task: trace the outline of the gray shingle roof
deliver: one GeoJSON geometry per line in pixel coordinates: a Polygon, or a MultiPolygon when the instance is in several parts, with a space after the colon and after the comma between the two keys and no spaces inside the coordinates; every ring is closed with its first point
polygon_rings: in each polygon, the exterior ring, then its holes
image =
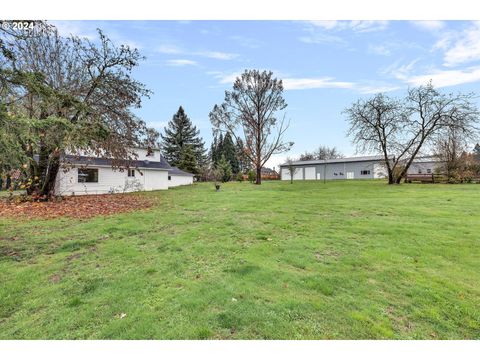
{"type": "Polygon", "coordinates": [[[168,170],[169,174],[176,175],[190,176],[194,176],[194,174],[186,172],[181,170],[176,167],[172,167],[168,170]]]}
{"type": "MultiPolygon", "coordinates": [[[[317,165],[325,164],[353,162],[374,161],[382,161],[384,160],[383,156],[377,155],[375,156],[370,156],[352,157],[335,159],[321,160],[296,161],[293,162],[293,165],[310,165],[319,164],[317,165]]],[[[282,164],[281,167],[288,166],[288,164],[282,164]]]]}
{"type": "MultiPolygon", "coordinates": [[[[88,166],[112,166],[112,159],[105,158],[89,157],[83,156],[65,155],[62,161],[77,165],[88,166]]],[[[142,168],[149,169],[161,169],[168,170],[172,168],[161,156],[160,161],[138,160],[132,160],[129,165],[132,167],[142,168]]]]}

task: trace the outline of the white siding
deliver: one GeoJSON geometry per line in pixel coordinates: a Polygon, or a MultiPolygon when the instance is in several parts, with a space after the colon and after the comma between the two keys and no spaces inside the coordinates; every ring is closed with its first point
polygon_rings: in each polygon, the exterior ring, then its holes
{"type": "Polygon", "coordinates": [[[168,182],[169,189],[171,187],[173,187],[185,185],[189,185],[193,184],[193,176],[181,175],[170,175],[170,179],[168,182]]]}
{"type": "Polygon", "coordinates": [[[64,172],[62,168],[57,175],[55,193],[58,195],[75,195],[98,194],[105,194],[113,191],[118,192],[141,190],[153,190],[168,189],[168,173],[166,170],[136,169],[134,178],[127,176],[127,171],[115,170],[109,167],[99,167],[91,166],[87,168],[98,169],[98,183],[86,183],[78,182],[78,168],[73,168],[67,169],[64,172]]]}
{"type": "Polygon", "coordinates": [[[316,168],[314,167],[306,167],[305,170],[305,180],[315,180],[316,178],[316,168]]]}

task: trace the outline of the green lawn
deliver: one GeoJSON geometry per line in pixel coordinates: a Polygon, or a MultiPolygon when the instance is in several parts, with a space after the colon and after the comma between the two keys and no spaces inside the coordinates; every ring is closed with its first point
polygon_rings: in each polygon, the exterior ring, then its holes
{"type": "Polygon", "coordinates": [[[382,181],[322,182],[267,182],[260,186],[243,183],[223,184],[221,192],[215,192],[212,184],[202,184],[165,191],[140,194],[157,198],[158,205],[146,211],[88,220],[59,219],[47,221],[0,220],[0,338],[97,339],[381,339],[480,339],[480,185],[432,185],[408,184],[389,186],[382,181]]]}

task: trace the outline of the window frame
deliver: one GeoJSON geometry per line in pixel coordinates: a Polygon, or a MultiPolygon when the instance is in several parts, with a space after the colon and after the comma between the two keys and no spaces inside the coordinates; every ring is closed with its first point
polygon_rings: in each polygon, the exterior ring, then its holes
{"type": "Polygon", "coordinates": [[[77,172],[77,182],[82,184],[89,183],[97,183],[99,182],[98,177],[99,179],[99,169],[97,168],[79,168],[77,172]],[[88,174],[84,175],[80,173],[85,172],[91,172],[89,171],[93,172],[93,181],[87,181],[89,178],[91,174],[88,174]]]}
{"type": "Polygon", "coordinates": [[[127,177],[130,178],[135,178],[135,169],[127,169],[127,177]]]}

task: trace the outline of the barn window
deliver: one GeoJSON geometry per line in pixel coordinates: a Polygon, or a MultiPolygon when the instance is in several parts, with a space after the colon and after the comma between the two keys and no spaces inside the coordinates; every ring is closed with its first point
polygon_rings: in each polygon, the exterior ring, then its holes
{"type": "Polygon", "coordinates": [[[422,174],[422,169],[420,168],[418,168],[418,174],[422,174]]]}
{"type": "Polygon", "coordinates": [[[78,182],[81,183],[97,183],[98,181],[98,169],[78,169],[78,182]]]}
{"type": "Polygon", "coordinates": [[[361,170],[360,174],[363,175],[370,175],[370,170],[361,170]]]}
{"type": "Polygon", "coordinates": [[[128,177],[135,177],[135,170],[133,169],[128,169],[128,177]]]}
{"type": "Polygon", "coordinates": [[[171,176],[169,174],[168,179],[169,180],[171,180],[171,176]]]}
{"type": "Polygon", "coordinates": [[[432,170],[431,172],[431,169],[427,169],[427,173],[430,174],[431,174],[432,170]]]}

